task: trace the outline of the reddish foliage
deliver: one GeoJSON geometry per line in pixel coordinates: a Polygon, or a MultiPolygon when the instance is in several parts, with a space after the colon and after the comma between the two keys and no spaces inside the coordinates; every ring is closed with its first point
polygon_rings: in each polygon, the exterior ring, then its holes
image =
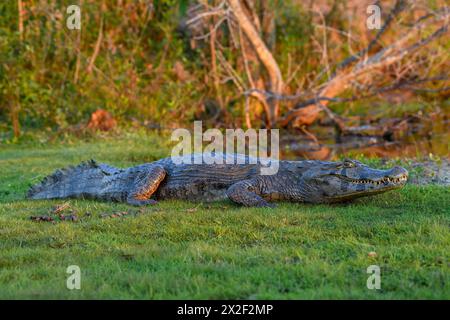
{"type": "Polygon", "coordinates": [[[113,117],[108,111],[101,109],[99,109],[92,113],[87,127],[90,129],[98,130],[103,131],[108,131],[114,128],[117,124],[117,122],[113,117]]]}

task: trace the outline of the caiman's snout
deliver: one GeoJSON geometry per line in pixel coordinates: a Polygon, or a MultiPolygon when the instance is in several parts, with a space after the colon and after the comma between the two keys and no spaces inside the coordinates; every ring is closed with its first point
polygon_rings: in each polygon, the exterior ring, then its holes
{"type": "Polygon", "coordinates": [[[399,185],[406,183],[408,178],[408,172],[405,168],[398,166],[397,166],[389,170],[388,170],[388,171],[386,176],[382,178],[382,180],[386,185],[386,183],[401,184],[399,185]]]}
{"type": "MultiPolygon", "coordinates": [[[[377,170],[369,169],[363,174],[364,178],[352,179],[353,184],[360,185],[364,185],[367,191],[376,191],[382,189],[388,189],[401,187],[407,182],[408,176],[408,171],[402,167],[396,166],[391,169],[383,170],[377,170]]],[[[358,192],[362,190],[362,187],[357,187],[358,192]]]]}
{"type": "Polygon", "coordinates": [[[329,202],[335,202],[349,200],[359,197],[372,195],[400,188],[406,184],[408,177],[408,171],[402,167],[398,166],[385,170],[373,169],[367,166],[358,163],[352,167],[348,166],[340,169],[340,171],[335,171],[321,177],[320,180],[316,180],[316,185],[329,202]]]}

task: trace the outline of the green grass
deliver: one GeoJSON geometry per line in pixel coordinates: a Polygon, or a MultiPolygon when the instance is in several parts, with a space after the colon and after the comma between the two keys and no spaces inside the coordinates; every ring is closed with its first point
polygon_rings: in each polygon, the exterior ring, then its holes
{"type": "Polygon", "coordinates": [[[155,136],[130,136],[58,145],[21,144],[0,147],[0,298],[109,298],[168,299],[213,298],[238,299],[257,298],[264,299],[365,298],[374,299],[405,298],[450,299],[449,247],[450,203],[449,187],[409,185],[402,190],[356,201],[350,204],[326,205],[280,204],[277,209],[259,209],[238,207],[229,202],[202,204],[177,201],[164,201],[154,207],[147,207],[140,211],[127,205],[75,200],[70,200],[71,206],[79,213],[80,221],[50,223],[30,221],[30,215],[48,214],[51,207],[62,201],[26,201],[24,196],[28,186],[57,168],[91,158],[117,165],[124,166],[150,161],[169,153],[168,146],[155,136]],[[66,289],[66,267],[77,264],[82,272],[81,290],[66,289]],[[366,288],[367,267],[374,264],[381,267],[381,290],[370,290],[366,288]],[[101,218],[99,214],[119,212],[129,210],[129,215],[118,218],[101,218]],[[368,257],[370,251],[376,251],[377,257],[368,257]]]}

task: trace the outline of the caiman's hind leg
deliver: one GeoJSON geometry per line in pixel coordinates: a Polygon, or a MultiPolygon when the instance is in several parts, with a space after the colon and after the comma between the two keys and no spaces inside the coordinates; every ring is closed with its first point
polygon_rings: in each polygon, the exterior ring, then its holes
{"type": "Polygon", "coordinates": [[[239,204],[250,207],[270,207],[272,208],[276,206],[268,202],[259,195],[260,189],[255,181],[251,180],[244,180],[231,185],[228,189],[226,193],[229,199],[239,204]]]}
{"type": "Polygon", "coordinates": [[[149,166],[149,167],[138,173],[134,181],[133,190],[129,194],[127,198],[127,203],[138,206],[154,204],[157,202],[150,198],[157,189],[159,185],[166,175],[165,169],[161,166],[149,166]]]}

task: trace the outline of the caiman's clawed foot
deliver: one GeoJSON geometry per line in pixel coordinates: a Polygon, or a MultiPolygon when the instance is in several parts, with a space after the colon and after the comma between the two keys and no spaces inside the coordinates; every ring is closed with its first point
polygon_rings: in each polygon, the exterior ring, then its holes
{"type": "Polygon", "coordinates": [[[249,207],[266,207],[273,208],[276,206],[273,204],[268,202],[259,195],[260,191],[257,184],[253,181],[249,180],[243,180],[245,181],[238,182],[232,185],[227,191],[227,195],[229,199],[236,203],[249,207]]]}
{"type": "Polygon", "coordinates": [[[157,203],[154,199],[149,199],[156,190],[161,182],[166,176],[166,172],[163,167],[158,165],[156,166],[151,166],[142,170],[136,177],[134,183],[134,188],[133,192],[128,195],[127,202],[132,205],[139,206],[149,205],[153,205],[157,203]]]}

